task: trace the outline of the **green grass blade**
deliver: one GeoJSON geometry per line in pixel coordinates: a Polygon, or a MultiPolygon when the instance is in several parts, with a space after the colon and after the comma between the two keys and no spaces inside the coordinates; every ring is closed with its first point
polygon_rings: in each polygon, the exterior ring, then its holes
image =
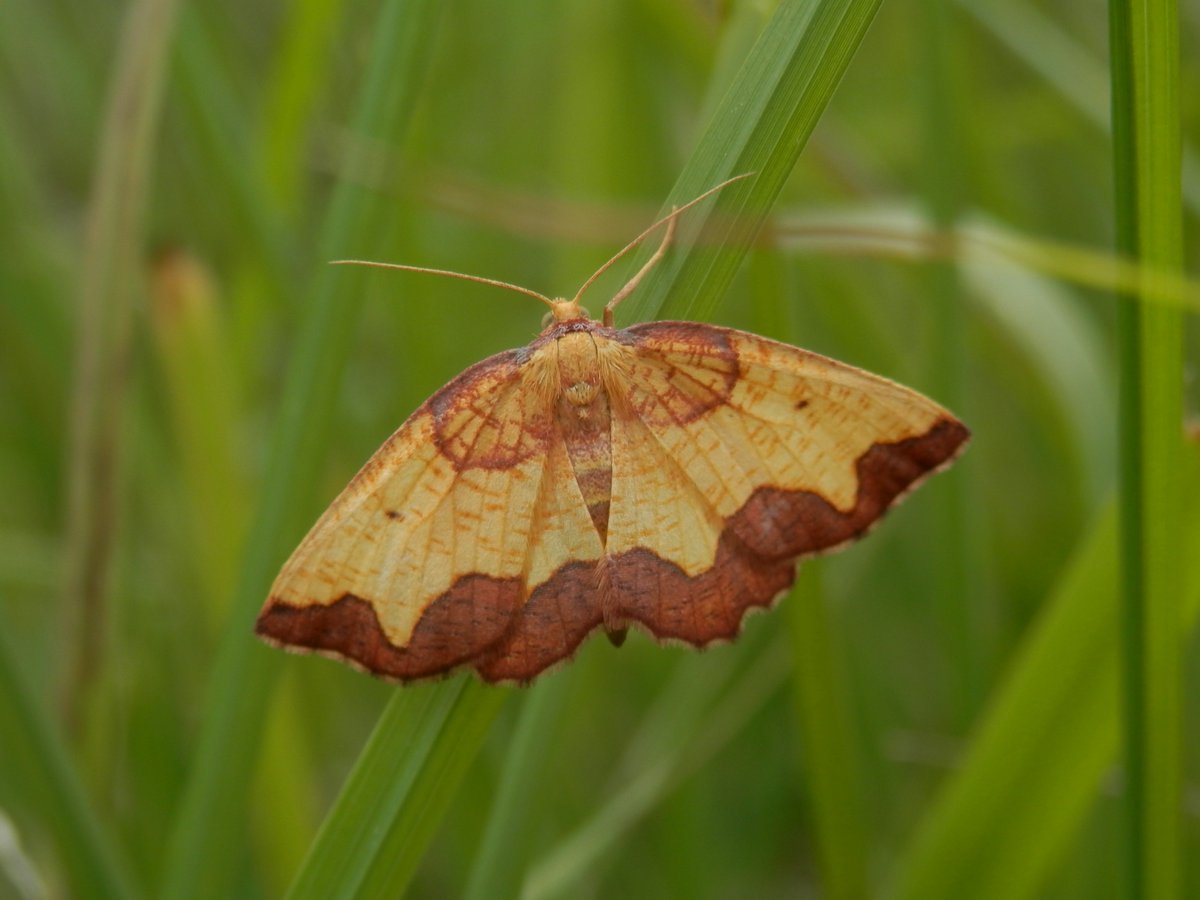
{"type": "Polygon", "coordinates": [[[253,257],[262,263],[278,283],[284,283],[292,274],[283,224],[275,214],[276,210],[263,201],[263,194],[250,158],[253,134],[245,120],[244,99],[240,98],[228,69],[228,61],[214,44],[211,35],[213,28],[202,5],[186,4],[182,10],[179,43],[176,58],[178,90],[187,113],[195,152],[205,160],[205,168],[225,189],[224,207],[230,232],[240,236],[253,257]]]}
{"type": "Polygon", "coordinates": [[[865,797],[863,771],[854,732],[849,691],[843,666],[839,664],[841,642],[833,627],[828,607],[830,600],[821,587],[819,560],[802,566],[794,595],[786,601],[783,612],[787,616],[793,651],[793,702],[804,754],[803,763],[820,857],[825,895],[843,900],[868,897],[868,830],[869,812],[865,797]]]}
{"type": "Polygon", "coordinates": [[[957,772],[951,777],[902,860],[893,896],[912,900],[961,897],[1027,896],[1043,869],[1040,864],[1048,844],[1046,831],[1027,832],[1028,815],[1017,815],[1031,796],[1038,807],[1072,812],[1079,818],[1115,748],[1116,730],[1114,517],[1109,513],[1082,544],[1073,565],[1067,571],[974,734],[957,772]],[[1103,690],[1109,702],[1083,741],[1067,741],[1059,723],[1082,707],[1093,709],[1095,704],[1080,702],[1080,688],[1087,694],[1103,690]],[[1069,781],[1059,783],[1052,794],[1031,792],[1024,784],[1050,770],[1070,776],[1069,781]],[[1011,872],[1007,863],[1019,850],[1029,854],[1026,862],[1011,872]]]}
{"type": "MultiPolygon", "coordinates": [[[[1102,60],[1089,53],[1078,36],[1058,25],[1041,9],[1024,0],[959,0],[960,4],[1013,53],[1020,58],[1047,84],[1055,89],[1100,129],[1107,131],[1111,127],[1109,74],[1102,60]]],[[[1182,152],[1183,195],[1190,211],[1200,213],[1200,155],[1193,144],[1185,143],[1182,152]]]]}
{"type": "Polygon", "coordinates": [[[6,638],[0,632],[0,735],[0,780],[19,774],[20,783],[4,785],[3,796],[18,798],[50,837],[71,896],[83,898],[131,898],[139,895],[110,842],[111,831],[106,829],[90,807],[61,735],[49,719],[42,703],[18,672],[6,638]]]}
{"type": "Polygon", "coordinates": [[[974,304],[1013,339],[1039,371],[1039,379],[1057,400],[1060,420],[1069,425],[1079,463],[1077,468],[1088,499],[1098,503],[1110,493],[1116,455],[1113,444],[1116,416],[1107,355],[1107,335],[1076,294],[1063,284],[1018,261],[1014,261],[993,251],[985,241],[1006,239],[994,223],[974,217],[967,232],[983,239],[967,242],[961,267],[974,304]]]}
{"type": "Polygon", "coordinates": [[[537,812],[531,798],[539,797],[538,782],[543,766],[543,748],[552,745],[552,736],[559,726],[559,718],[570,683],[569,677],[546,678],[530,690],[524,700],[511,745],[507,750],[504,767],[479,850],[473,862],[463,900],[487,900],[492,897],[516,896],[525,867],[530,829],[525,825],[537,812]]]}
{"type": "MultiPolygon", "coordinates": [[[[620,310],[621,318],[642,322],[660,314],[683,318],[708,319],[728,287],[864,35],[878,7],[880,0],[819,0],[813,3],[779,3],[724,97],[671,192],[669,202],[680,205],[733,175],[751,172],[756,176],[722,190],[716,201],[688,214],[680,232],[702,235],[690,253],[669,254],[620,310]]],[[[653,248],[645,247],[631,265],[631,270],[645,262],[653,248]]]]}
{"type": "MultiPolygon", "coordinates": [[[[971,507],[968,478],[974,470],[969,459],[960,464],[955,478],[939,480],[929,488],[938,500],[936,518],[931,522],[930,541],[943,548],[936,583],[941,652],[951,663],[953,717],[959,728],[965,727],[983,695],[986,664],[990,656],[982,638],[986,633],[979,585],[987,583],[982,554],[968,511],[971,507]]],[[[949,0],[923,0],[920,24],[921,45],[918,84],[922,107],[922,195],[932,225],[942,233],[953,230],[963,214],[967,143],[961,132],[962,115],[958,98],[955,60],[951,58],[955,26],[949,0]]],[[[966,334],[962,282],[956,259],[933,260],[923,268],[925,292],[936,307],[927,370],[931,395],[970,422],[971,418],[964,385],[966,334]]]]}
{"type": "MultiPolygon", "coordinates": [[[[170,897],[220,896],[233,873],[233,860],[242,852],[242,803],[260,742],[266,699],[283,656],[257,644],[250,627],[284,552],[295,536],[295,522],[306,509],[307,491],[321,456],[321,442],[332,416],[340,370],[348,356],[362,301],[356,272],[324,265],[327,259],[359,254],[369,244],[385,205],[359,186],[342,181],[326,217],[317,261],[318,273],[307,304],[275,431],[263,496],[211,684],[205,718],[182,806],[168,844],[162,894],[170,897]]],[[[441,8],[441,3],[391,1],[381,8],[369,65],[352,124],[356,134],[396,141],[413,110],[441,8]]]]}
{"type": "MultiPolygon", "coordinates": [[[[1118,751],[1120,729],[1117,525],[1115,510],[1109,507],[1083,541],[981,721],[961,761],[902,859],[890,896],[914,900],[946,898],[1015,898],[1036,896],[1050,870],[1077,831],[1118,751]]],[[[1200,566],[1191,564],[1175,640],[1180,646],[1200,611],[1200,566]]],[[[1191,512],[1183,540],[1195,559],[1200,547],[1200,515],[1191,512]]],[[[1181,493],[1195,502],[1197,485],[1194,476],[1181,493]]]]}
{"type": "MultiPolygon", "coordinates": [[[[622,767],[626,775],[594,814],[554,845],[531,867],[519,896],[526,900],[576,895],[581,884],[594,877],[600,862],[664,797],[706,764],[736,735],[770,698],[787,675],[789,661],[778,642],[759,654],[749,668],[738,674],[712,703],[695,704],[697,694],[687,683],[677,683],[665,696],[684,699],[681,703],[663,705],[671,711],[672,728],[661,727],[663,714],[649,720],[644,740],[630,742],[630,756],[636,758],[636,765],[622,767]]],[[[725,681],[729,669],[718,666],[717,659],[708,659],[702,676],[711,686],[725,681]]],[[[724,665],[730,667],[736,660],[727,654],[724,665]]]]}
{"type": "Polygon", "coordinates": [[[510,693],[505,689],[486,686],[467,676],[439,684],[398,690],[386,709],[318,835],[288,897],[321,899],[401,897],[498,710],[510,693]]]}
{"type": "Polygon", "coordinates": [[[153,269],[148,310],[171,428],[179,454],[179,473],[188,490],[188,506],[193,512],[186,524],[199,551],[191,577],[202,586],[205,616],[200,618],[212,634],[223,620],[236,575],[248,514],[247,486],[228,437],[236,432],[241,386],[236,380],[227,334],[220,314],[221,304],[211,273],[186,252],[176,251],[160,256],[153,269]]]}
{"type": "Polygon", "coordinates": [[[307,129],[310,117],[318,110],[318,100],[330,78],[334,56],[329,51],[338,34],[339,16],[347,6],[339,0],[303,0],[295,5],[284,23],[282,49],[272,70],[260,143],[262,160],[258,169],[275,204],[288,211],[300,206],[304,182],[303,173],[308,147],[307,129]]]}
{"type": "Polygon", "coordinates": [[[265,894],[276,898],[283,895],[307,856],[326,810],[318,784],[320,767],[313,751],[311,720],[314,707],[310,696],[302,689],[309,684],[294,671],[279,679],[266,723],[252,801],[254,818],[252,843],[257,847],[256,871],[265,894]]]}
{"type": "MultiPolygon", "coordinates": [[[[1149,277],[1136,296],[1123,296],[1118,304],[1120,389],[1121,596],[1123,613],[1126,776],[1129,847],[1129,897],[1174,898],[1181,885],[1182,710],[1182,662],[1178,636],[1181,565],[1179,484],[1182,458],[1182,316],[1178,311],[1154,304],[1158,291],[1149,277]]],[[[1151,4],[1110,0],[1114,157],[1118,250],[1124,255],[1168,272],[1178,271],[1182,257],[1178,7],[1172,0],[1151,4]]]]}
{"type": "MultiPolygon", "coordinates": [[[[793,713],[799,737],[800,765],[818,857],[821,882],[825,895],[843,900],[868,897],[870,819],[865,792],[865,769],[860,755],[842,637],[830,607],[831,598],[824,589],[825,562],[816,559],[800,566],[795,589],[781,602],[778,614],[786,618],[792,652],[791,688],[793,713]]],[[[754,253],[749,268],[755,330],[795,342],[799,337],[790,306],[778,301],[789,293],[779,253],[754,253]]]]}
{"type": "Polygon", "coordinates": [[[103,637],[107,632],[107,595],[121,486],[122,437],[129,383],[127,364],[131,351],[134,303],[142,288],[140,276],[145,207],[162,98],[167,51],[174,33],[177,0],[142,0],[127,9],[113,78],[110,84],[89,206],[79,284],[76,358],[72,394],[66,552],[66,603],[75,631],[66,701],[68,719],[78,728],[95,692],[102,663],[103,637]]]}

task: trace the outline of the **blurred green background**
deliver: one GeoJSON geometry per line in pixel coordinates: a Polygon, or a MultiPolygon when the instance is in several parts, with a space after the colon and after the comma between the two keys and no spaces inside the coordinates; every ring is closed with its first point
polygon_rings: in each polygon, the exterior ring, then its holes
{"type": "MultiPolygon", "coordinates": [[[[1156,634],[1174,668],[1161,718],[1183,749],[1182,791],[1142,832],[1123,791],[1117,533],[1119,328],[1108,284],[1116,267],[1107,23],[1100,3],[994,0],[794,3],[566,0],[343,3],[6,0],[0,17],[0,896],[334,896],[615,897],[1123,897],[1130,882],[1130,834],[1171,842],[1178,890],[1200,896],[1200,671],[1191,627],[1200,598],[1194,449],[1183,450],[1174,519],[1177,612],[1156,634]],[[860,545],[802,569],[797,589],[774,612],[750,618],[738,643],[698,653],[633,636],[620,651],[599,640],[529,690],[483,688],[468,678],[399,689],[320,658],[287,657],[252,640],[252,619],[285,556],[363,461],[427,395],[472,362],[531,339],[545,310],[520,296],[422,275],[327,267],[330,258],[355,257],[442,267],[567,294],[656,215],[672,189],[684,200],[734,173],[760,173],[722,198],[746,226],[728,250],[688,242],[707,214],[698,210],[672,263],[622,310],[622,322],[659,315],[702,317],[791,341],[914,386],[956,410],[976,436],[961,463],[920,490],[860,545]]],[[[1197,4],[1183,5],[1179,128],[1187,145],[1200,140],[1197,4]]],[[[1200,171],[1189,148],[1183,218],[1195,225],[1200,171]]],[[[593,310],[627,271],[595,288],[593,310]]]]}

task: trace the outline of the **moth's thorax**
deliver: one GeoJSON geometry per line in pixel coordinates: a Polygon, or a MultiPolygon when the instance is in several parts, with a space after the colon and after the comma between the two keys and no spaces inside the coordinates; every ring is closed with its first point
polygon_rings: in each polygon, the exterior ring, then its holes
{"type": "Polygon", "coordinates": [[[618,333],[585,316],[568,321],[553,323],[535,344],[539,345],[531,361],[539,371],[536,380],[545,392],[546,400],[556,404],[566,404],[582,417],[605,395],[619,403],[624,392],[623,384],[631,365],[632,350],[618,339],[618,333]]]}
{"type": "Polygon", "coordinates": [[[601,378],[599,356],[595,338],[590,331],[579,331],[565,334],[557,339],[555,344],[560,388],[566,398],[574,405],[582,407],[594,402],[599,390],[601,378]]]}
{"type": "Polygon", "coordinates": [[[619,394],[617,359],[625,348],[610,336],[611,332],[591,320],[579,320],[561,324],[550,347],[555,368],[554,416],[565,445],[574,476],[602,543],[607,539],[612,477],[612,401],[615,390],[619,394]]]}

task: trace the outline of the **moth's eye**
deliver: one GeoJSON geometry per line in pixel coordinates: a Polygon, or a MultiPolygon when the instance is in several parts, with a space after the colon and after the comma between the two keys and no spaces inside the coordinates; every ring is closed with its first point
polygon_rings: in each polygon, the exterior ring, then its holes
{"type": "Polygon", "coordinates": [[[541,323],[541,327],[543,330],[550,326],[555,320],[554,313],[552,310],[546,312],[542,318],[541,323]]]}

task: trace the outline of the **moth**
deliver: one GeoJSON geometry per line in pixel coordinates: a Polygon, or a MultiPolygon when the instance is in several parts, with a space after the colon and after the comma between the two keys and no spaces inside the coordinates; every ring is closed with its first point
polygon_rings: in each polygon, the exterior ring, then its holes
{"type": "Polygon", "coordinates": [[[425,401],[379,449],[323,514],[282,568],[256,623],[257,635],[278,646],[332,656],[371,673],[405,682],[471,669],[487,682],[525,683],[573,656],[588,635],[600,629],[618,646],[632,626],[659,640],[701,646],[735,637],[748,610],[771,606],[793,583],[797,561],[843,547],[862,535],[895,503],[962,453],[970,431],[945,408],[909,388],[817,354],[731,328],[686,321],[654,321],[616,330],[612,312],[669,249],[679,214],[726,185],[720,185],[654,224],[598,270],[571,299],[555,299],[500,281],[403,265],[373,265],[445,274],[504,287],[536,297],[550,308],[544,329],[528,346],[500,353],[468,368],[425,401]],[[599,322],[579,303],[583,292],[618,259],[664,224],[666,234],[649,262],[607,303],[599,322]]]}

